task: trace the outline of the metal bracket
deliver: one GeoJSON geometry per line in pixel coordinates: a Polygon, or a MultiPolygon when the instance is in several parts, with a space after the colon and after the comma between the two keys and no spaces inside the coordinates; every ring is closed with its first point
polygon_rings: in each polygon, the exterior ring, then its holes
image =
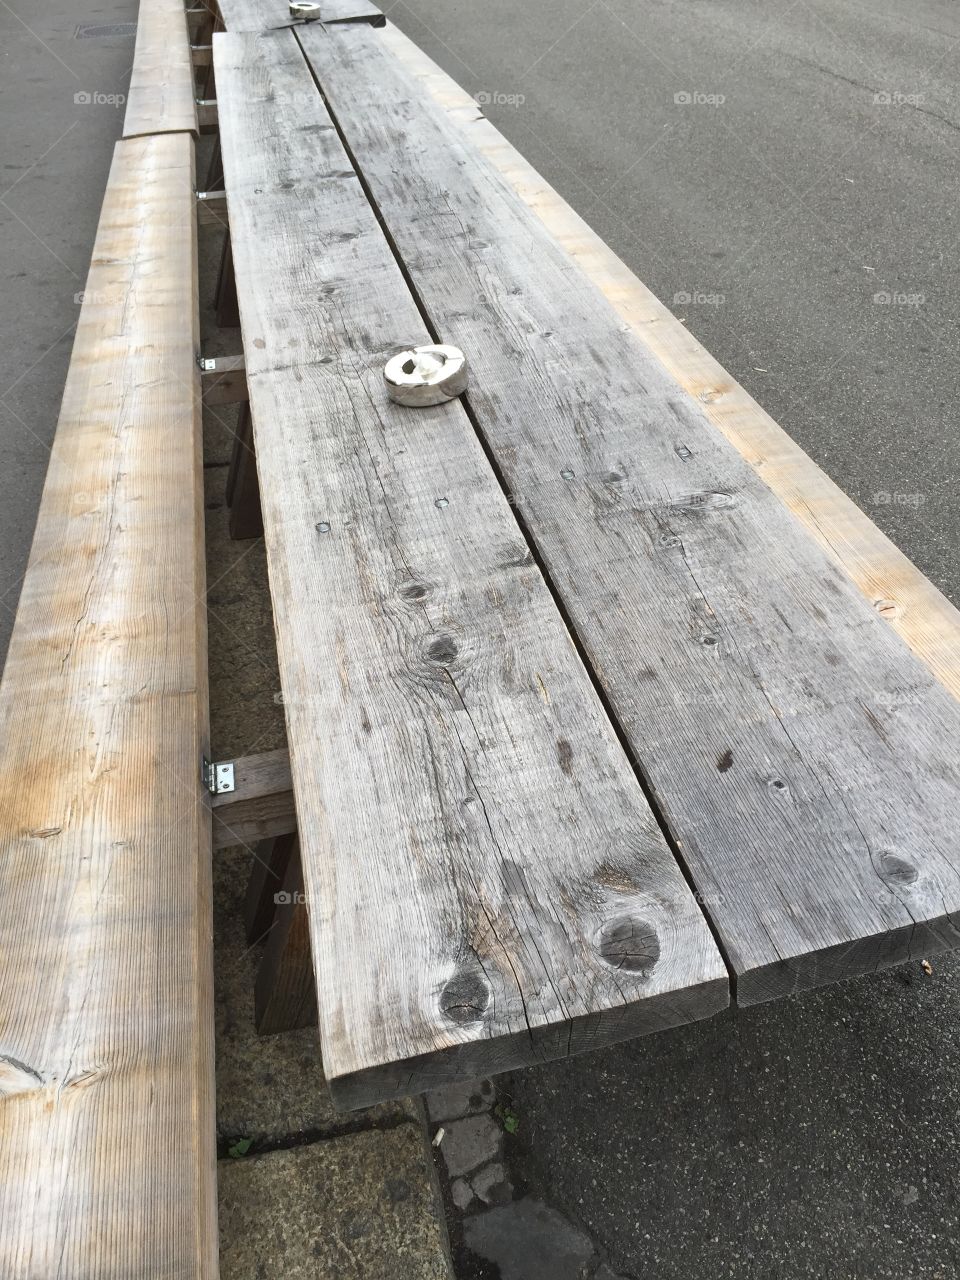
{"type": "Polygon", "coordinates": [[[201,766],[201,781],[211,795],[218,795],[233,792],[235,788],[235,768],[233,762],[211,762],[204,755],[201,766]]]}
{"type": "Polygon", "coordinates": [[[205,358],[202,353],[198,353],[196,360],[199,368],[203,372],[216,372],[216,358],[205,358]]]}

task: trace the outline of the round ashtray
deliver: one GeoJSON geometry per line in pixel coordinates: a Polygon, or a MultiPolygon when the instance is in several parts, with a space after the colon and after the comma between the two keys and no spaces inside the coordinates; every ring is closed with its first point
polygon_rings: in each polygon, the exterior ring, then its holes
{"type": "Polygon", "coordinates": [[[467,389],[468,375],[466,357],[460,349],[445,344],[419,346],[397,354],[388,361],[384,369],[384,378],[390,398],[398,404],[417,407],[431,406],[447,402],[462,394],[467,389]]]}
{"type": "Polygon", "coordinates": [[[320,5],[309,0],[290,0],[289,5],[289,12],[292,17],[308,21],[318,20],[320,17],[320,5]]]}

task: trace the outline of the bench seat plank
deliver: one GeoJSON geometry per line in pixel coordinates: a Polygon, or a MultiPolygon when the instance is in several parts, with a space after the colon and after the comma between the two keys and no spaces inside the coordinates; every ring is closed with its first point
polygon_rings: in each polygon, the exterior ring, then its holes
{"type": "Polygon", "coordinates": [[[387,400],[381,369],[393,350],[429,340],[420,315],[326,113],[292,31],[214,36],[224,167],[305,883],[309,906],[325,1070],[336,1103],[348,1107],[585,1049],[714,1013],[728,1001],[726,972],[698,906],[676,865],[461,405],[405,410],[387,400]]]}
{"type": "Polygon", "coordinates": [[[749,1003],[959,944],[960,846],[952,818],[960,798],[960,707],[640,342],[485,157],[474,149],[369,28],[306,29],[297,35],[435,331],[465,350],[474,370],[469,396],[479,425],[681,849],[734,969],[738,1001],[749,1003]]]}
{"type": "Polygon", "coordinates": [[[123,138],[179,131],[197,132],[196,90],[184,0],[141,0],[134,57],[123,127],[123,138]]]}
{"type": "Polygon", "coordinates": [[[217,1275],[212,986],[211,817],[199,783],[199,757],[207,745],[206,641],[192,138],[184,133],[118,142],[111,169],[34,539],[0,691],[0,1274],[13,1280],[155,1280],[159,1276],[211,1280],[217,1275]]]}

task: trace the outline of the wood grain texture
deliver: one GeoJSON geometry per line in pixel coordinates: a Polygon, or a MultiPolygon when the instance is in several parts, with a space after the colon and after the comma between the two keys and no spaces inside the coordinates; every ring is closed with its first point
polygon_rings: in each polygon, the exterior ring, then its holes
{"type": "Polygon", "coordinates": [[[960,708],[845,575],[628,328],[496,170],[430,101],[373,30],[356,27],[297,32],[327,100],[438,336],[465,349],[473,372],[467,398],[689,868],[737,974],[737,999],[749,1003],[960,943],[960,846],[952,817],[960,801],[960,708]]]}
{"type": "Polygon", "coordinates": [[[295,813],[288,750],[281,749],[235,760],[235,791],[212,797],[214,849],[219,849],[242,844],[251,846],[269,838],[296,830],[295,813]]]}
{"type": "Polygon", "coordinates": [[[192,138],[186,133],[119,142],[113,161],[31,553],[0,692],[0,1272],[12,1280],[109,1280],[216,1277],[217,1269],[213,1051],[210,813],[200,786],[198,761],[207,744],[205,595],[192,138]]]}
{"type": "Polygon", "coordinates": [[[337,1105],[353,1106],[584,1049],[709,1014],[728,1002],[725,971],[695,900],[676,866],[460,404],[417,413],[390,403],[381,374],[390,353],[426,339],[422,321],[333,128],[290,30],[265,37],[217,35],[213,45],[223,117],[222,144],[281,673],[318,988],[325,1071],[337,1105]]]}
{"type": "Polygon", "coordinates": [[[955,697],[960,698],[960,612],[757,403],[483,115],[475,100],[391,23],[381,35],[384,44],[424,88],[431,102],[447,114],[475,149],[481,152],[536,214],[563,249],[620,314],[636,336],[793,513],[827,554],[833,558],[876,610],[955,697]]]}
{"type": "Polygon", "coordinates": [[[134,57],[123,127],[123,138],[179,131],[197,132],[196,92],[187,20],[183,0],[141,0],[134,57]]]}
{"type": "MultiPolygon", "coordinates": [[[[227,32],[244,33],[259,33],[289,26],[291,22],[288,0],[220,0],[220,12],[227,32]]],[[[326,24],[361,23],[383,28],[386,21],[382,11],[368,0],[321,0],[321,22],[326,24]]]]}

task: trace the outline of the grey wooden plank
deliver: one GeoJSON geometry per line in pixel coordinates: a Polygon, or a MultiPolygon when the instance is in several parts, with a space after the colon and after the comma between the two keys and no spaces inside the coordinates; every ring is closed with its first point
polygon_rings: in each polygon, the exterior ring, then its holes
{"type": "Polygon", "coordinates": [[[960,708],[627,327],[488,160],[472,147],[369,30],[300,31],[299,38],[423,304],[443,340],[463,347],[473,368],[469,403],[687,862],[737,976],[737,999],[749,1003],[959,944],[960,854],[954,818],[960,799],[960,708]]]}
{"type": "Polygon", "coordinates": [[[381,370],[390,353],[427,338],[419,313],[330,122],[291,31],[265,36],[214,36],[225,172],[293,779],[312,930],[325,1069],[337,1104],[352,1106],[583,1049],[710,1014],[728,1002],[726,974],[706,923],[663,838],[461,405],[408,411],[387,400],[381,370]]]}
{"type": "MultiPolygon", "coordinates": [[[[220,0],[220,13],[227,31],[238,33],[258,33],[279,28],[291,24],[288,0],[220,0]]],[[[326,24],[359,23],[382,27],[386,20],[382,11],[368,0],[321,0],[321,22],[326,24]]]]}

